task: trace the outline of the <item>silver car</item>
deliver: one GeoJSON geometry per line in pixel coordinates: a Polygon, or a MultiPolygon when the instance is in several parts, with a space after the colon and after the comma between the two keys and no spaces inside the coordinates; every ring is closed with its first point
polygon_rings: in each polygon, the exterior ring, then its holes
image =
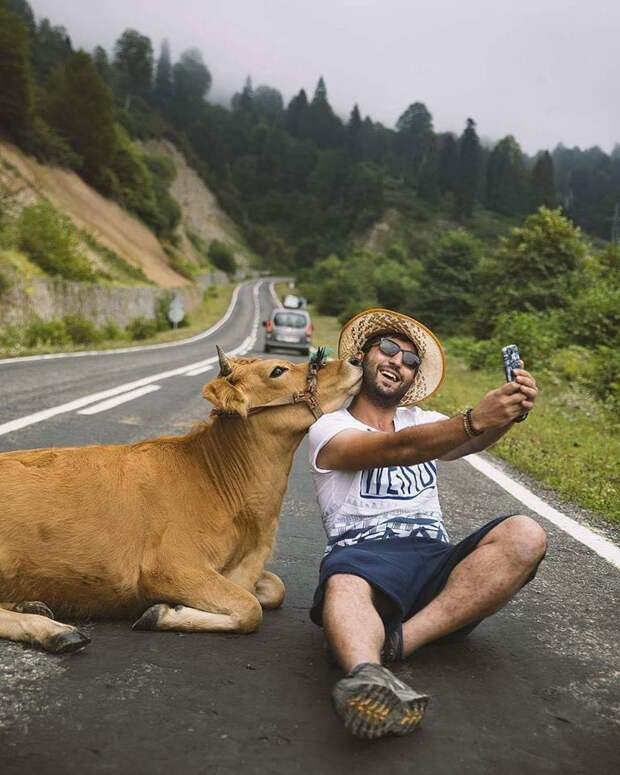
{"type": "Polygon", "coordinates": [[[265,328],[265,340],[264,351],[267,353],[276,348],[292,349],[297,350],[306,355],[310,352],[312,332],[312,322],[308,312],[300,309],[277,308],[272,311],[270,318],[262,323],[265,328]]]}

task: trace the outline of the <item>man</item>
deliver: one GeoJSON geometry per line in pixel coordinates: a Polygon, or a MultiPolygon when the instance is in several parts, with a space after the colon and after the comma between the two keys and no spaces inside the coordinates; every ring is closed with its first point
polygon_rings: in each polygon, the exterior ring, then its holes
{"type": "Polygon", "coordinates": [[[545,552],[545,533],[535,521],[524,515],[498,516],[456,545],[448,542],[437,495],[436,460],[449,461],[490,447],[533,407],[537,394],[536,382],[525,369],[515,369],[516,380],[491,391],[473,408],[451,418],[413,406],[437,391],[445,375],[442,345],[426,327],[412,318],[390,310],[370,309],[356,316],[342,328],[338,356],[362,359],[363,387],[348,408],[322,416],[310,429],[310,459],[328,540],[311,614],[312,621],[323,626],[329,646],[347,675],[333,689],[334,704],[346,727],[359,737],[371,738],[413,731],[423,716],[429,698],[411,689],[381,664],[406,658],[425,644],[454,632],[466,634],[486,617],[504,606],[533,576],[545,552]]]}

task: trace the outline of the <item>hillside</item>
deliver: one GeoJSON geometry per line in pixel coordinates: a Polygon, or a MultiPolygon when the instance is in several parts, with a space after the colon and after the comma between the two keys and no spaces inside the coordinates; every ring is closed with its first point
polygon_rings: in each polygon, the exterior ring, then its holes
{"type": "MultiPolygon", "coordinates": [[[[41,164],[11,144],[0,142],[0,188],[10,200],[12,209],[17,212],[24,206],[44,198],[48,199],[80,229],[84,230],[100,244],[143,273],[148,280],[163,288],[181,287],[189,281],[172,267],[162,245],[153,233],[140,220],[97,192],[72,171],[41,164]]],[[[230,245],[241,268],[247,267],[248,253],[235,226],[220,208],[214,195],[190,167],[183,156],[170,142],[152,142],[149,149],[172,158],[177,173],[169,191],[181,207],[181,223],[178,229],[179,249],[187,260],[195,264],[201,263],[201,259],[189,236],[196,235],[205,247],[215,238],[230,245]]],[[[85,243],[83,248],[96,269],[106,269],[101,256],[85,243]]]]}

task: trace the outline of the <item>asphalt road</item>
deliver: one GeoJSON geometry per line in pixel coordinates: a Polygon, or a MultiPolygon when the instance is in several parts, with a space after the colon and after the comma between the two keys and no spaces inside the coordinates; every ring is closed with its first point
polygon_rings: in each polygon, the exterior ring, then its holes
{"type": "MultiPolygon", "coordinates": [[[[308,621],[308,612],[323,546],[323,534],[303,443],[297,455],[283,509],[277,549],[270,567],[286,581],[287,596],[283,609],[267,613],[261,629],[253,635],[153,633],[130,631],[128,622],[100,622],[81,625],[94,641],[83,654],[55,657],[0,640],[0,771],[3,775],[63,773],[210,773],[372,773],[610,773],[620,771],[618,624],[619,571],[545,520],[550,549],[536,579],[506,609],[485,622],[466,641],[429,645],[395,672],[432,699],[423,725],[412,736],[364,743],[348,735],[331,709],[330,689],[341,674],[324,659],[322,632],[308,621]]],[[[266,281],[253,294],[251,283],[242,287],[234,313],[215,334],[193,344],[142,352],[0,365],[0,450],[95,443],[122,443],[166,433],[182,433],[209,411],[199,392],[216,369],[193,376],[178,374],[153,381],[160,389],[97,414],[83,415],[72,409],[6,433],[10,421],[213,357],[215,341],[229,351],[240,347],[273,303],[266,281]]],[[[498,513],[527,511],[521,504],[462,460],[440,466],[441,496],[449,532],[456,541],[498,513]]],[[[262,351],[262,328],[253,349],[262,351]]]]}

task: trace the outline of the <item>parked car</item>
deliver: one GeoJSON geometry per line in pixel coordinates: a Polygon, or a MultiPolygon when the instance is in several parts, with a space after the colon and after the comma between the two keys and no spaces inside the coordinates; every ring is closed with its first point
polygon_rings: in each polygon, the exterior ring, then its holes
{"type": "Polygon", "coordinates": [[[292,308],[296,309],[306,307],[306,298],[302,297],[292,294],[288,294],[284,299],[283,303],[283,307],[288,308],[292,308]]]}
{"type": "Polygon", "coordinates": [[[273,310],[269,319],[262,322],[265,329],[265,340],[264,351],[268,353],[275,348],[294,349],[306,355],[310,352],[312,332],[313,328],[310,316],[306,310],[281,307],[273,310]]]}

